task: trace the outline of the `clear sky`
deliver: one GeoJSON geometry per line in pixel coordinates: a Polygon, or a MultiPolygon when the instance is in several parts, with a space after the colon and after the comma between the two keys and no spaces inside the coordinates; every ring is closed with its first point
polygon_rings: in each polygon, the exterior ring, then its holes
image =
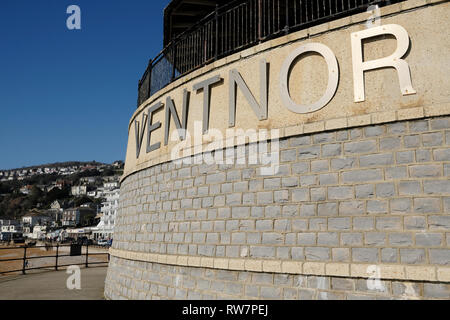
{"type": "Polygon", "coordinates": [[[124,160],[126,151],[128,122],[136,107],[137,95],[137,83],[146,68],[149,59],[154,57],[162,48],[163,28],[163,10],[170,0],[0,0],[0,169],[19,168],[25,166],[65,161],[95,161],[111,163],[115,160],[124,160]],[[68,5],[78,5],[81,10],[81,30],[69,30],[65,23],[69,16],[66,12],[68,5]]]}

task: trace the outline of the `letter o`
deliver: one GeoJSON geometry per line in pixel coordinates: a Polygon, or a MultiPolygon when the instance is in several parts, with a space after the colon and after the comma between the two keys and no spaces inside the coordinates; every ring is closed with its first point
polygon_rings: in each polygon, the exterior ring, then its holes
{"type": "Polygon", "coordinates": [[[283,64],[280,75],[280,91],[282,100],[285,106],[291,111],[295,113],[301,114],[313,112],[319,110],[328,104],[335,94],[336,93],[339,79],[339,72],[338,63],[336,57],[330,48],[325,45],[318,43],[310,43],[303,45],[292,52],[286,59],[283,64]],[[291,99],[288,86],[289,80],[289,71],[295,59],[306,52],[315,52],[320,54],[326,61],[329,75],[327,88],[325,94],[315,103],[308,105],[297,104],[291,99]]]}

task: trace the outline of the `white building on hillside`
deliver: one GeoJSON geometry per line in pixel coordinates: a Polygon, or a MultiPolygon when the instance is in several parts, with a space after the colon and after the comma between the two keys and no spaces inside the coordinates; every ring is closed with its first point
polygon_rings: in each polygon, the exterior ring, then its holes
{"type": "Polygon", "coordinates": [[[105,182],[104,185],[104,189],[108,190],[112,190],[118,188],[119,186],[119,182],[117,181],[112,181],[108,182],[105,182]]]}
{"type": "Polygon", "coordinates": [[[106,201],[102,203],[101,214],[101,219],[99,224],[94,232],[94,239],[113,239],[113,231],[119,202],[120,190],[119,188],[104,191],[104,196],[106,199],[106,201]]]}
{"type": "Polygon", "coordinates": [[[35,225],[32,232],[28,237],[35,240],[41,240],[45,238],[47,231],[47,227],[45,226],[35,225]]]}
{"type": "Polygon", "coordinates": [[[0,239],[2,241],[8,241],[12,238],[12,234],[19,234],[23,233],[23,228],[21,224],[18,221],[14,220],[1,220],[0,239]]]}

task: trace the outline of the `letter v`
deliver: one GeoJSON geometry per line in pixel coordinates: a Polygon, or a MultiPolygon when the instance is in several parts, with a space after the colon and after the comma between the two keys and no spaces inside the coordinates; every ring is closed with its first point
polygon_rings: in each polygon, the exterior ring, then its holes
{"type": "Polygon", "coordinates": [[[140,157],[139,156],[142,143],[144,134],[145,127],[147,122],[147,114],[144,113],[143,112],[141,124],[142,122],[142,126],[140,129],[140,125],[139,121],[135,120],[135,128],[136,146],[136,158],[140,157]]]}

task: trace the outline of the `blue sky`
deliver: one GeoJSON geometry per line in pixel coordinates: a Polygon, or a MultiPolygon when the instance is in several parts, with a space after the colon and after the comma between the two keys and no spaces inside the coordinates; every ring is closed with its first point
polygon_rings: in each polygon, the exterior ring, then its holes
{"type": "Polygon", "coordinates": [[[125,159],[128,122],[136,107],[138,81],[144,71],[149,59],[155,56],[162,48],[163,26],[163,10],[170,0],[71,0],[0,0],[0,169],[19,168],[25,166],[64,161],[92,161],[109,162],[125,159]],[[81,30],[67,30],[66,21],[69,16],[66,12],[67,7],[73,4],[81,8],[81,30]]]}

